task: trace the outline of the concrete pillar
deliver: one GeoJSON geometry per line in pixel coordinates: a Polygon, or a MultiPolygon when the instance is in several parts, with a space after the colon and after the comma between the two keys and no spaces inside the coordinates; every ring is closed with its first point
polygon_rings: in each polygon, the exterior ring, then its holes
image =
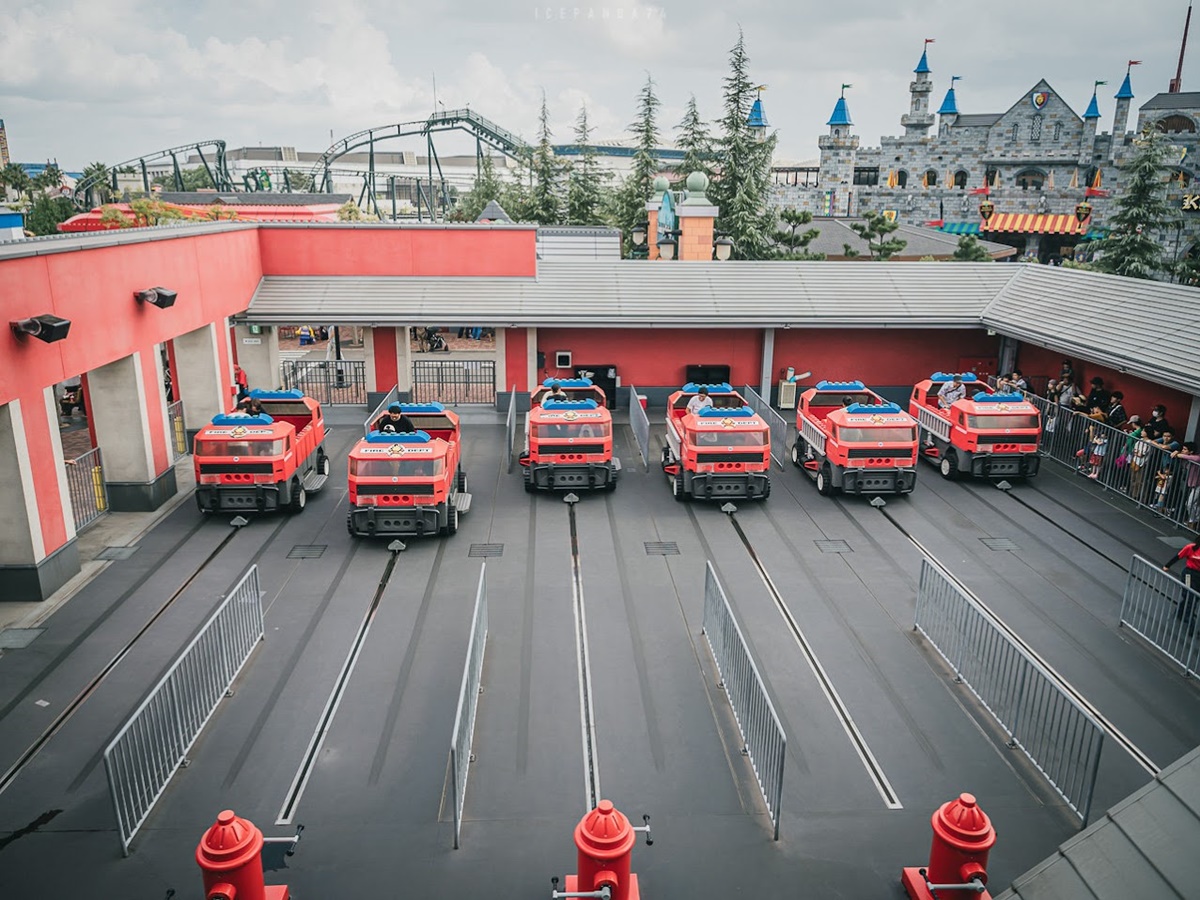
{"type": "Polygon", "coordinates": [[[364,382],[367,387],[368,394],[374,393],[377,382],[373,336],[373,329],[369,327],[361,328],[364,365],[364,382]]]}
{"type": "Polygon", "coordinates": [[[1191,399],[1191,403],[1186,426],[1185,425],[1184,439],[1190,441],[1195,441],[1200,439],[1200,430],[1197,429],[1200,424],[1200,395],[1193,395],[1191,399]]]}
{"type": "Polygon", "coordinates": [[[775,333],[773,328],[768,328],[763,331],[762,365],[759,394],[766,402],[770,403],[773,382],[775,333]]]}
{"type": "Polygon", "coordinates": [[[508,379],[508,368],[506,354],[507,347],[506,342],[507,329],[497,326],[495,330],[495,372],[497,392],[508,392],[511,388],[511,384],[508,379]]]}
{"type": "Polygon", "coordinates": [[[178,394],[183,403],[185,421],[187,425],[189,446],[196,431],[216,415],[231,410],[233,398],[228,391],[233,378],[231,371],[223,369],[227,358],[227,343],[219,332],[225,328],[223,321],[209,324],[175,338],[173,342],[178,394]]]}
{"type": "Polygon", "coordinates": [[[537,363],[538,340],[536,327],[528,327],[527,331],[526,356],[526,383],[531,394],[540,385],[541,381],[537,363]]]}
{"type": "Polygon", "coordinates": [[[250,326],[245,324],[236,324],[235,335],[238,363],[247,374],[249,388],[255,389],[273,390],[280,386],[280,355],[277,329],[272,326],[257,326],[261,333],[251,333],[250,326]]]}
{"type": "Polygon", "coordinates": [[[689,206],[686,201],[677,208],[677,214],[680,224],[681,235],[677,252],[679,261],[709,261],[713,259],[714,223],[717,213],[717,207],[708,205],[697,205],[689,206]]]}
{"type": "Polygon", "coordinates": [[[49,388],[0,406],[0,534],[0,601],[25,602],[45,600],[81,570],[74,521],[64,462],[53,388],[49,388]]]}
{"type": "Polygon", "coordinates": [[[402,396],[410,396],[413,389],[413,354],[410,337],[410,329],[408,325],[395,328],[396,368],[396,383],[402,396]]]}
{"type": "Polygon", "coordinates": [[[177,487],[168,444],[167,415],[160,354],[152,347],[94,369],[89,374],[89,414],[101,455],[110,508],[114,511],[146,511],[156,509],[176,494],[177,487]]]}

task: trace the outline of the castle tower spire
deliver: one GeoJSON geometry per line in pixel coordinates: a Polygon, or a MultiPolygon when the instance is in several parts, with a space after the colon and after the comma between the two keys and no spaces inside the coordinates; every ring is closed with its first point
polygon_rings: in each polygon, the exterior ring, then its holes
{"type": "MultiPolygon", "coordinates": [[[[860,140],[858,136],[850,133],[853,125],[845,98],[845,89],[852,88],[852,84],[842,84],[841,93],[828,122],[829,134],[819,137],[820,161],[819,180],[822,185],[829,185],[835,193],[842,185],[846,185],[840,190],[849,191],[853,181],[856,154],[860,140]]],[[[836,197],[834,208],[840,210],[840,197],[836,197]]]]}
{"type": "Polygon", "coordinates": [[[1117,143],[1117,139],[1126,133],[1131,102],[1134,97],[1131,87],[1130,70],[1133,65],[1140,65],[1143,61],[1130,60],[1127,65],[1127,72],[1120,88],[1115,97],[1117,101],[1114,116],[1112,132],[1114,147],[1117,143]]]}
{"type": "Polygon", "coordinates": [[[901,123],[905,130],[905,136],[909,138],[920,138],[926,136],[935,119],[930,111],[929,97],[932,90],[932,83],[930,79],[930,69],[927,58],[927,47],[935,39],[925,39],[925,45],[919,62],[914,72],[917,78],[910,83],[910,112],[901,118],[901,123]]]}
{"type": "Polygon", "coordinates": [[[954,124],[959,114],[954,84],[957,80],[961,80],[961,76],[952,76],[950,86],[938,111],[939,119],[939,131],[943,133],[954,124]]]}
{"type": "Polygon", "coordinates": [[[1098,87],[1107,84],[1107,81],[1097,80],[1094,84],[1093,94],[1083,117],[1079,162],[1085,166],[1090,164],[1094,149],[1097,126],[1101,115],[1098,108],[1097,91],[1098,87]]]}

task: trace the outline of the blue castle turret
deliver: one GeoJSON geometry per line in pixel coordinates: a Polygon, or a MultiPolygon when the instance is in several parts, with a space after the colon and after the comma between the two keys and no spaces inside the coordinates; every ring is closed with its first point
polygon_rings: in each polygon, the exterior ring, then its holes
{"type": "Polygon", "coordinates": [[[959,114],[954,83],[962,76],[952,76],[950,86],[938,111],[939,118],[939,132],[944,133],[948,127],[954,124],[959,114]]]}
{"type": "Polygon", "coordinates": [[[859,137],[851,133],[852,121],[843,91],[852,85],[845,84],[828,122],[829,134],[819,137],[818,144],[821,151],[819,177],[821,183],[836,186],[852,184],[856,155],[859,144],[859,137]]]}
{"type": "Polygon", "coordinates": [[[1114,96],[1117,102],[1114,114],[1112,133],[1115,148],[1119,138],[1126,133],[1131,102],[1134,96],[1131,86],[1129,66],[1118,93],[1114,96]]]}
{"type": "Polygon", "coordinates": [[[930,75],[931,70],[927,58],[927,53],[924,49],[915,71],[916,79],[910,83],[910,111],[901,117],[901,123],[905,130],[905,138],[921,138],[926,136],[934,121],[929,102],[932,86],[930,75]]]}
{"type": "Polygon", "coordinates": [[[760,93],[753,103],[746,122],[747,127],[754,135],[756,140],[761,141],[765,140],[770,127],[765,112],[760,93]]]}

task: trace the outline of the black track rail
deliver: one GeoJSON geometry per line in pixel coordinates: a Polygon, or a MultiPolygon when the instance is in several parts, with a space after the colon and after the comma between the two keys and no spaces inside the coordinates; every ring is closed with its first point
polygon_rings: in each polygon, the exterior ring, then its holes
{"type": "Polygon", "coordinates": [[[580,694],[581,734],[587,793],[587,810],[594,809],[602,798],[600,786],[596,723],[594,714],[589,652],[583,589],[582,569],[579,546],[575,502],[568,501],[572,575],[572,595],[576,629],[577,662],[580,694]]]}

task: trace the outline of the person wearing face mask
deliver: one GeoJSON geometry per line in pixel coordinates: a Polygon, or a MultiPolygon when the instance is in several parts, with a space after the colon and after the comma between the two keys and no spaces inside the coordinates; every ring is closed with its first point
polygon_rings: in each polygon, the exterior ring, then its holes
{"type": "Polygon", "coordinates": [[[1167,432],[1174,433],[1174,430],[1165,418],[1166,408],[1160,403],[1153,408],[1150,418],[1143,426],[1143,437],[1156,442],[1167,432]]]}

